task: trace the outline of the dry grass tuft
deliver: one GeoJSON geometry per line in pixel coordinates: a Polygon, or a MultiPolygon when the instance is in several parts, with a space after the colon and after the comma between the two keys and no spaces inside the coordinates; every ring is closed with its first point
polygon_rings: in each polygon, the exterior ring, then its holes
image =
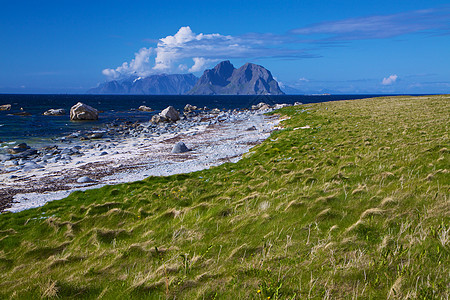
{"type": "Polygon", "coordinates": [[[55,281],[49,280],[47,283],[42,286],[41,285],[42,297],[45,298],[58,298],[58,293],[59,289],[57,285],[57,281],[55,281]]]}
{"type": "Polygon", "coordinates": [[[382,200],[380,205],[382,206],[380,207],[384,207],[396,204],[398,201],[395,199],[391,197],[387,197],[382,200]]]}
{"type": "Polygon", "coordinates": [[[289,202],[286,207],[285,210],[286,211],[290,209],[294,209],[304,207],[305,205],[306,204],[302,201],[297,200],[293,200],[289,202]]]}
{"type": "Polygon", "coordinates": [[[373,216],[378,216],[384,214],[385,210],[383,210],[379,208],[371,208],[369,209],[368,209],[361,214],[360,219],[362,219],[373,216]]]}
{"type": "Polygon", "coordinates": [[[358,185],[358,187],[352,191],[352,195],[360,194],[366,192],[367,190],[367,186],[365,185],[358,185]]]}

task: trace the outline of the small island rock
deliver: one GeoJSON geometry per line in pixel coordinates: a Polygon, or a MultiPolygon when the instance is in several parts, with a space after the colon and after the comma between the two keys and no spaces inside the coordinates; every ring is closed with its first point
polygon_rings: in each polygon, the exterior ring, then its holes
{"type": "Polygon", "coordinates": [[[50,109],[44,112],[43,115],[48,116],[61,116],[66,114],[66,110],[61,108],[59,109],[50,109]]]}
{"type": "Polygon", "coordinates": [[[0,111],[12,110],[11,109],[11,104],[7,104],[3,105],[0,105],[0,111]]]}
{"type": "Polygon", "coordinates": [[[141,105],[143,106],[139,106],[138,110],[140,111],[149,112],[155,111],[153,109],[147,106],[141,105]]]}

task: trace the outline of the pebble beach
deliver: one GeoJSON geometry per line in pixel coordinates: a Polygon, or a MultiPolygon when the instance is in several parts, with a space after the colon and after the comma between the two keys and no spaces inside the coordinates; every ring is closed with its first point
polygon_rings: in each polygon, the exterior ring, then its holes
{"type": "Polygon", "coordinates": [[[141,123],[108,124],[105,128],[87,133],[77,132],[60,138],[57,143],[36,149],[30,148],[16,154],[0,154],[0,210],[14,212],[44,205],[46,202],[67,197],[72,191],[96,188],[106,185],[116,184],[141,180],[151,176],[164,176],[197,171],[227,162],[236,162],[255,145],[268,138],[271,132],[276,129],[279,121],[276,116],[267,116],[263,114],[273,109],[267,105],[254,110],[202,111],[186,113],[179,121],[155,123],[150,121],[141,123]],[[174,153],[174,146],[181,141],[190,151],[174,153]]]}

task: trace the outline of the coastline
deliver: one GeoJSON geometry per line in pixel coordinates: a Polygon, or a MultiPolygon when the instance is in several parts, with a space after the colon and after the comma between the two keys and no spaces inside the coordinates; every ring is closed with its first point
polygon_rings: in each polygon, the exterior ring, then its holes
{"type": "Polygon", "coordinates": [[[173,124],[163,124],[155,125],[149,122],[135,125],[131,135],[79,142],[70,142],[64,146],[58,146],[54,153],[65,153],[65,159],[56,161],[49,160],[44,162],[38,157],[35,162],[24,162],[20,165],[5,167],[5,161],[0,169],[0,191],[1,210],[15,212],[44,205],[46,202],[66,198],[72,191],[96,188],[103,186],[142,180],[150,176],[164,176],[197,171],[227,162],[236,162],[255,145],[260,143],[268,137],[278,123],[277,117],[263,115],[270,110],[205,112],[173,124]],[[179,141],[183,141],[192,151],[176,154],[171,153],[172,148],[179,141]]]}

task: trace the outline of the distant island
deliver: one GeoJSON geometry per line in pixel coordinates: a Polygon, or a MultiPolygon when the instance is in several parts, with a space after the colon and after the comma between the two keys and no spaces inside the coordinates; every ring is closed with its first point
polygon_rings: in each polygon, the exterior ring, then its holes
{"type": "Polygon", "coordinates": [[[103,83],[98,86],[87,91],[88,94],[120,94],[143,95],[181,95],[185,94],[190,95],[283,95],[284,93],[279,87],[278,83],[273,77],[270,71],[262,66],[250,63],[246,63],[237,70],[228,60],[219,63],[212,69],[205,70],[202,76],[198,78],[192,74],[167,74],[153,75],[146,77],[133,76],[119,80],[114,80],[103,83]]]}
{"type": "Polygon", "coordinates": [[[197,82],[198,78],[192,74],[161,74],[157,75],[153,75],[146,77],[131,76],[127,78],[119,80],[114,80],[103,83],[98,86],[87,91],[88,94],[119,94],[142,95],[179,95],[187,93],[197,82]]]}

